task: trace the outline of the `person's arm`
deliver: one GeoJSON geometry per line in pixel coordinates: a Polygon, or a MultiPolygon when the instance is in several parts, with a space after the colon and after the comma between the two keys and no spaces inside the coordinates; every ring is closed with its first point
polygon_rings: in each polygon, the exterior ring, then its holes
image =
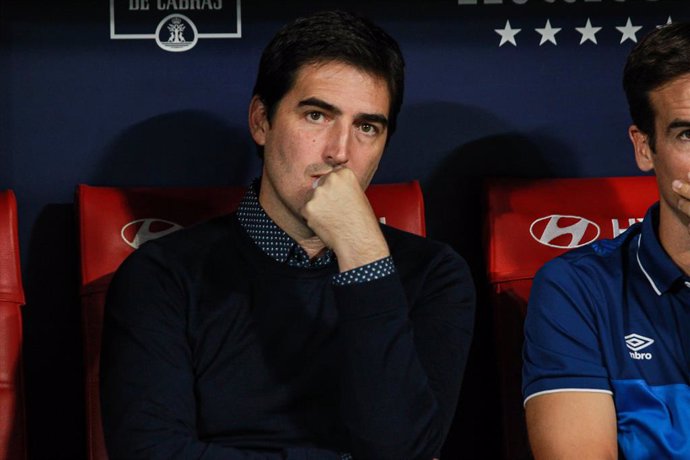
{"type": "MultiPolygon", "coordinates": [[[[447,247],[441,248],[431,260],[418,261],[423,270],[416,274],[419,289],[408,299],[398,272],[375,280],[334,287],[340,318],[340,330],[344,353],[341,364],[342,414],[351,438],[354,459],[430,460],[438,456],[453,417],[472,333],[474,306],[474,287],[468,268],[462,259],[447,247]]],[[[344,168],[321,178],[313,199],[306,205],[304,213],[309,225],[324,242],[336,252],[341,271],[353,270],[390,254],[378,223],[352,172],[344,168]]],[[[408,254],[408,260],[427,255],[408,254]]]]}
{"type": "Polygon", "coordinates": [[[474,293],[468,269],[462,260],[449,250],[433,261],[425,278],[418,297],[409,305],[398,273],[370,282],[334,288],[341,318],[340,326],[344,352],[341,365],[342,411],[345,423],[350,431],[354,458],[429,460],[438,456],[453,417],[472,334],[474,303],[474,293]]]}
{"type": "Polygon", "coordinates": [[[536,460],[560,459],[565,460],[596,459],[601,460],[616,459],[618,451],[615,407],[611,395],[602,393],[566,391],[535,396],[527,401],[525,407],[528,432],[531,449],[536,460]]]}
{"type": "Polygon", "coordinates": [[[573,458],[616,459],[618,451],[616,414],[606,368],[601,352],[600,321],[596,306],[591,303],[598,297],[592,293],[599,291],[598,280],[583,277],[561,258],[550,262],[537,273],[532,286],[525,324],[525,343],[523,353],[523,387],[527,426],[530,444],[536,459],[569,459],[573,458]]]}
{"type": "Polygon", "coordinates": [[[199,439],[197,428],[197,409],[192,354],[186,332],[186,307],[190,291],[187,280],[149,243],[140,249],[124,263],[113,279],[106,304],[101,357],[101,396],[104,433],[110,460],[156,459],[293,460],[340,460],[340,454],[320,449],[298,448],[271,451],[238,449],[199,439]]]}

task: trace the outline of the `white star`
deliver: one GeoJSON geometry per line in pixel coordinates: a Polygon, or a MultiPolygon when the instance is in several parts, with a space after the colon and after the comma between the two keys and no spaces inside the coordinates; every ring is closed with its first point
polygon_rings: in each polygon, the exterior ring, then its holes
{"type": "Polygon", "coordinates": [[[671,16],[669,15],[666,23],[662,25],[657,25],[656,28],[659,29],[665,26],[665,25],[669,25],[673,23],[672,20],[671,16]]]}
{"type": "Polygon", "coordinates": [[[561,31],[561,28],[552,28],[551,23],[550,25],[550,20],[547,19],[546,25],[542,28],[535,28],[535,31],[541,35],[540,46],[547,42],[547,41],[557,45],[556,38],[556,34],[561,31]]]}
{"type": "Polygon", "coordinates": [[[501,36],[501,40],[499,46],[503,46],[507,41],[515,46],[517,46],[516,42],[515,37],[522,29],[512,29],[510,23],[507,19],[504,29],[494,29],[496,33],[497,33],[501,36]]]}
{"type": "Polygon", "coordinates": [[[602,27],[593,27],[589,18],[588,18],[585,27],[576,27],[576,30],[582,35],[580,45],[582,45],[585,41],[589,40],[596,44],[597,44],[596,33],[600,31],[602,27]]]}
{"type": "Polygon", "coordinates": [[[625,25],[626,26],[617,26],[616,29],[623,34],[622,35],[620,43],[622,43],[629,39],[635,43],[637,43],[637,39],[636,34],[643,26],[633,26],[629,16],[625,25]]]}

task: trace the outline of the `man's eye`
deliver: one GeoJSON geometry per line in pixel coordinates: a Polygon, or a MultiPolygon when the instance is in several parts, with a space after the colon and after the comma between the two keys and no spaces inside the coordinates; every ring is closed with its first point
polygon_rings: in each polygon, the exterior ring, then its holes
{"type": "Polygon", "coordinates": [[[690,130],[684,130],[686,131],[682,131],[679,135],[679,138],[682,140],[690,140],[690,130]]]}
{"type": "Polygon", "coordinates": [[[313,111],[307,114],[308,119],[312,121],[320,121],[324,118],[322,113],[321,112],[313,111]]]}
{"type": "Polygon", "coordinates": [[[378,129],[376,126],[366,123],[362,123],[359,128],[363,133],[367,134],[374,135],[378,133],[378,129]]]}

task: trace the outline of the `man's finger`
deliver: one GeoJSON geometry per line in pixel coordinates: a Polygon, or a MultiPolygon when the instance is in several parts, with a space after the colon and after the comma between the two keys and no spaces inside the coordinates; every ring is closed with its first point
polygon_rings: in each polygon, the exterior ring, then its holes
{"type": "Polygon", "coordinates": [[[672,188],[675,192],[684,197],[690,199],[690,183],[686,182],[677,179],[672,182],[672,188]]]}
{"type": "Polygon", "coordinates": [[[682,198],[680,198],[677,203],[677,207],[680,211],[689,216],[690,216],[690,201],[686,199],[682,198]]]}

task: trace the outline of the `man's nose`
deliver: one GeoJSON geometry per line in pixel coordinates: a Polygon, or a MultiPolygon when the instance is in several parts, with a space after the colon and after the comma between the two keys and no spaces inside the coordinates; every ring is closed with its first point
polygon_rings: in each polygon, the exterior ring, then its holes
{"type": "Polygon", "coordinates": [[[331,127],[329,134],[329,139],[324,151],[324,161],[331,166],[336,166],[346,164],[349,160],[352,138],[352,133],[350,127],[344,123],[338,123],[331,127]]]}

